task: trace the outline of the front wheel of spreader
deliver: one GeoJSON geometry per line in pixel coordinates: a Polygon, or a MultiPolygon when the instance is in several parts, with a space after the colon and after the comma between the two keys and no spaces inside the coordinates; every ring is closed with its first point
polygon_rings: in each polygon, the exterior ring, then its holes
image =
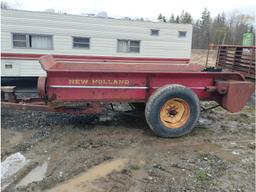
{"type": "Polygon", "coordinates": [[[185,87],[181,85],[175,85],[167,85],[158,89],[157,91],[150,96],[146,105],[145,114],[146,119],[149,126],[153,131],[156,134],[161,137],[178,137],[184,135],[188,133],[192,130],[198,119],[200,114],[200,103],[198,98],[196,94],[192,90],[185,87]]]}

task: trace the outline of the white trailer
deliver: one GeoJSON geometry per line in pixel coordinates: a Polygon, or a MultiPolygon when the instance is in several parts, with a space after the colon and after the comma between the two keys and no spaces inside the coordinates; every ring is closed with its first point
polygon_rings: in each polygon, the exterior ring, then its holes
{"type": "Polygon", "coordinates": [[[43,12],[1,9],[1,21],[2,25],[1,32],[1,43],[2,55],[1,64],[2,76],[9,77],[34,77],[46,75],[38,62],[38,56],[46,54],[51,54],[70,59],[81,58],[79,59],[105,60],[116,60],[124,62],[165,62],[185,64],[189,62],[191,53],[192,25],[188,24],[175,24],[159,22],[137,21],[76,15],[62,14],[43,12]]]}

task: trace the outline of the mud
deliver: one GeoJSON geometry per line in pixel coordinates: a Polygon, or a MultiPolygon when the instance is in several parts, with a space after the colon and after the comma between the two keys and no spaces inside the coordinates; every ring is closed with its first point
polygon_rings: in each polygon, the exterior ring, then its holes
{"type": "Polygon", "coordinates": [[[99,178],[106,177],[107,174],[109,174],[114,171],[121,171],[128,162],[128,159],[116,159],[108,162],[105,162],[94,167],[93,167],[84,173],[81,174],[71,179],[64,183],[62,183],[56,186],[49,190],[46,191],[51,192],[56,192],[75,191],[80,192],[93,191],[97,186],[92,184],[92,180],[93,181],[99,178]]]}
{"type": "Polygon", "coordinates": [[[42,181],[44,178],[46,174],[48,165],[45,161],[42,165],[39,165],[33,169],[23,178],[22,179],[16,186],[16,187],[25,186],[29,184],[30,183],[37,181],[42,181]]]}
{"type": "MultiPolygon", "coordinates": [[[[101,115],[96,118],[85,116],[74,116],[65,114],[24,111],[18,111],[2,109],[1,136],[2,161],[12,153],[21,152],[30,162],[42,166],[45,162],[47,166],[45,174],[35,181],[29,175],[38,174],[31,169],[15,182],[2,191],[73,191],[114,192],[127,191],[131,192],[138,191],[240,191],[255,191],[255,110],[253,105],[248,105],[239,113],[232,114],[220,108],[202,113],[199,121],[195,128],[188,136],[172,139],[165,139],[157,137],[149,130],[144,118],[144,114],[133,111],[124,112],[131,109],[127,105],[119,107],[121,111],[101,115]]],[[[210,105],[208,102],[202,105],[210,105]]]]}

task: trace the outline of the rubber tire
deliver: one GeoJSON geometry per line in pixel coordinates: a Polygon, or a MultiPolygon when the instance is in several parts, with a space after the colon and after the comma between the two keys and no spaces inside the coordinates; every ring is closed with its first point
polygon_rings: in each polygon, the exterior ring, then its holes
{"type": "Polygon", "coordinates": [[[161,137],[170,138],[175,137],[179,137],[191,132],[197,121],[200,115],[200,103],[198,98],[196,94],[190,89],[178,84],[174,84],[170,85],[167,85],[160,88],[155,91],[149,98],[146,104],[145,113],[146,120],[149,126],[155,134],[161,137]],[[180,98],[187,102],[190,108],[190,116],[188,120],[184,125],[179,128],[168,128],[161,122],[160,117],[160,111],[165,102],[173,98],[180,98]]]}

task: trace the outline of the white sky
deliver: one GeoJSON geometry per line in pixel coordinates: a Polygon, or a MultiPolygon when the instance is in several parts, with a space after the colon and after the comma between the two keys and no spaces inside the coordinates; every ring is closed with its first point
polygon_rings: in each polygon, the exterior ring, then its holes
{"type": "Polygon", "coordinates": [[[11,5],[20,9],[26,10],[39,11],[43,11],[47,9],[55,9],[55,11],[62,11],[70,14],[93,13],[97,13],[102,11],[106,11],[109,17],[113,17],[117,18],[128,17],[134,18],[139,17],[147,18],[155,21],[160,12],[167,17],[168,20],[172,13],[176,14],[180,14],[182,10],[187,11],[192,14],[193,18],[199,18],[205,6],[209,9],[213,17],[222,12],[230,13],[233,11],[238,11],[242,13],[247,13],[255,16],[256,8],[256,0],[3,0],[11,5]]]}

